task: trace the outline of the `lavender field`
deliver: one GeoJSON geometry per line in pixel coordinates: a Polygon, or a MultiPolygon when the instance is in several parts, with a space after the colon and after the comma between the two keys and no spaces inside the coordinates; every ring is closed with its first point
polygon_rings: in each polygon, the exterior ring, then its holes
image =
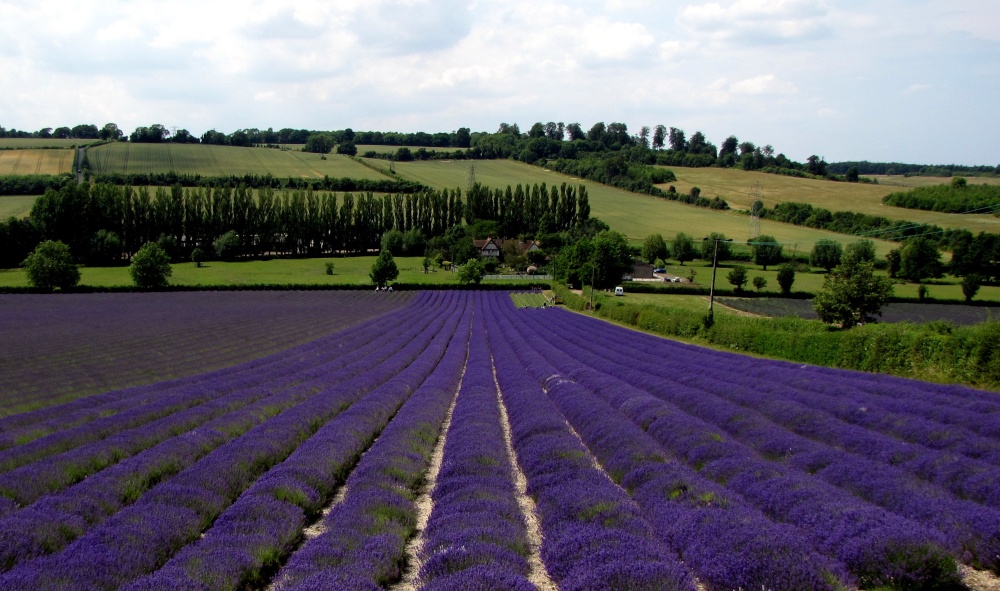
{"type": "MultiPolygon", "coordinates": [[[[738,356],[659,339],[558,309],[516,309],[506,293],[442,291],[391,299],[345,298],[313,327],[310,340],[220,369],[175,377],[183,340],[163,339],[162,380],[0,418],[0,589],[259,590],[683,590],[988,589],[1000,571],[1000,402],[995,393],[738,356]]],[[[38,374],[37,365],[3,365],[4,383],[38,374]]],[[[31,333],[23,347],[44,350],[44,329],[31,333]]],[[[246,313],[241,323],[267,324],[260,314],[246,313]]],[[[82,379],[70,370],[63,378],[72,384],[82,379]]],[[[112,320],[91,312],[95,326],[112,320]]]]}

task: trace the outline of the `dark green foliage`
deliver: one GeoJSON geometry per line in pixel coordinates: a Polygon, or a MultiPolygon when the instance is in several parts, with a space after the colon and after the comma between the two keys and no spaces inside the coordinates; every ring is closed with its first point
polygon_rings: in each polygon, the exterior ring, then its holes
{"type": "Polygon", "coordinates": [[[129,273],[137,287],[147,289],[163,287],[167,285],[167,281],[172,273],[169,256],[156,242],[146,242],[133,257],[129,269],[129,273]]]}
{"type": "Polygon", "coordinates": [[[767,266],[782,262],[782,246],[773,236],[765,235],[761,235],[750,242],[753,253],[753,257],[754,263],[761,265],[766,272],[767,266]]]}
{"type": "Polygon", "coordinates": [[[481,282],[487,271],[486,267],[483,261],[478,257],[469,260],[459,268],[458,275],[460,282],[464,284],[473,284],[477,285],[481,282]]]}
{"type": "Polygon", "coordinates": [[[730,260],[732,255],[731,242],[727,240],[723,233],[713,232],[708,235],[709,240],[703,240],[701,244],[701,260],[711,261],[715,257],[716,249],[716,241],[718,245],[717,261],[723,261],[730,260]]]}
{"type": "Polygon", "coordinates": [[[962,278],[960,285],[966,302],[971,302],[972,300],[978,292],[982,283],[982,277],[976,274],[971,274],[962,278]]]}
{"type": "Polygon", "coordinates": [[[876,276],[871,262],[848,259],[824,277],[823,289],[814,298],[814,307],[821,321],[838,324],[843,328],[849,328],[871,320],[878,315],[893,293],[892,281],[886,277],[876,276]]]}
{"type": "Polygon", "coordinates": [[[968,184],[964,177],[954,177],[951,183],[916,188],[909,191],[893,193],[885,196],[882,201],[887,205],[946,213],[974,213],[993,212],[1000,207],[1000,185],[980,184],[968,184]]]}
{"type": "Polygon", "coordinates": [[[351,156],[355,156],[357,153],[357,149],[356,145],[352,142],[342,142],[337,145],[336,153],[351,156]]]}
{"type": "Polygon", "coordinates": [[[843,253],[843,248],[839,242],[828,239],[820,239],[814,246],[810,254],[810,265],[823,268],[828,272],[835,267],[840,264],[843,253]]]}
{"type": "Polygon", "coordinates": [[[943,273],[943,266],[941,262],[941,255],[937,248],[927,238],[919,237],[907,241],[900,250],[900,267],[898,277],[912,281],[919,282],[927,278],[941,277],[943,273]]]}
{"type": "Polygon", "coordinates": [[[70,290],[78,284],[80,279],[80,273],[67,245],[57,241],[43,241],[22,263],[26,271],[30,284],[38,290],[51,291],[57,288],[63,291],[70,290]]]}
{"type": "Polygon", "coordinates": [[[103,229],[96,232],[91,242],[90,251],[90,262],[100,265],[111,265],[115,264],[121,260],[123,249],[121,238],[114,232],[103,229]]]}
{"type": "Polygon", "coordinates": [[[75,179],[70,175],[65,174],[61,175],[6,175],[0,176],[0,195],[42,195],[49,189],[59,190],[65,185],[74,183],[75,179]]]}
{"type": "MultiPolygon", "coordinates": [[[[335,266],[334,262],[330,261],[326,261],[324,265],[326,275],[333,275],[335,266]]],[[[426,273],[426,268],[425,271],[426,273]]]]}
{"type": "Polygon", "coordinates": [[[865,239],[847,245],[842,258],[842,262],[874,262],[876,258],[875,246],[873,241],[865,239]]]}
{"type": "Polygon", "coordinates": [[[403,252],[403,232],[397,229],[386,231],[382,236],[381,243],[381,250],[386,250],[390,252],[395,256],[402,256],[403,252]]]}
{"type": "Polygon", "coordinates": [[[767,280],[762,276],[755,276],[752,281],[753,286],[759,292],[763,290],[767,285],[767,280]]]}
{"type": "Polygon", "coordinates": [[[326,154],[330,152],[336,142],[333,139],[330,134],[324,133],[315,133],[310,135],[303,148],[303,151],[313,153],[326,154]]]}
{"type": "Polygon", "coordinates": [[[194,248],[191,253],[191,260],[200,268],[206,258],[205,252],[200,248],[194,248]]]}
{"type": "Polygon", "coordinates": [[[626,237],[620,233],[608,230],[604,230],[589,238],[583,237],[564,247],[559,253],[554,264],[558,278],[570,284],[580,286],[593,284],[596,289],[608,289],[621,283],[622,276],[631,272],[633,267],[631,250],[626,237]]]}
{"type": "Polygon", "coordinates": [[[777,280],[782,294],[786,295],[790,294],[795,277],[795,265],[787,263],[780,266],[777,273],[777,280]]]}
{"type": "Polygon", "coordinates": [[[671,244],[671,253],[673,257],[678,260],[682,266],[685,262],[695,258],[696,252],[692,238],[688,234],[681,232],[676,235],[671,244]]]}
{"type": "Polygon", "coordinates": [[[225,261],[232,261],[239,255],[240,241],[239,237],[235,231],[230,230],[222,235],[214,241],[213,246],[216,256],[225,261]]]}
{"type": "Polygon", "coordinates": [[[387,250],[382,250],[376,260],[373,264],[369,275],[373,283],[380,287],[385,286],[388,282],[396,279],[399,275],[399,271],[391,253],[387,250]]]}
{"type": "Polygon", "coordinates": [[[727,275],[727,281],[733,286],[734,290],[738,293],[742,291],[749,280],[746,267],[739,265],[734,265],[727,275]]]}
{"type": "Polygon", "coordinates": [[[642,259],[651,265],[658,259],[665,259],[668,255],[667,246],[661,234],[651,234],[645,238],[641,252],[642,259]]]}

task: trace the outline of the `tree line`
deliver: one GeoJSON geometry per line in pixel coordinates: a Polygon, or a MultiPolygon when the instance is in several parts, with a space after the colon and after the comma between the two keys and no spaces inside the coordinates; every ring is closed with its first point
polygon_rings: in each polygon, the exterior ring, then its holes
{"type": "Polygon", "coordinates": [[[496,236],[511,237],[564,231],[590,216],[585,187],[522,185],[504,190],[492,190],[475,184],[464,197],[460,189],[386,194],[320,192],[311,188],[279,191],[267,186],[255,190],[247,185],[185,188],[178,184],[153,190],[99,183],[51,188],[37,199],[27,220],[12,218],[0,224],[0,268],[17,267],[40,242],[49,240],[65,242],[78,261],[96,265],[111,265],[129,259],[147,242],[158,242],[174,260],[188,259],[196,248],[215,253],[217,241],[226,234],[236,241],[227,251],[229,257],[286,255],[297,256],[365,253],[380,247],[383,234],[395,230],[430,239],[445,235],[452,228],[485,220],[495,221],[496,236]]]}
{"type": "Polygon", "coordinates": [[[969,185],[964,177],[953,177],[950,184],[919,187],[909,191],[891,193],[882,198],[883,204],[906,208],[948,213],[993,213],[1000,216],[1000,186],[983,184],[969,185]]]}

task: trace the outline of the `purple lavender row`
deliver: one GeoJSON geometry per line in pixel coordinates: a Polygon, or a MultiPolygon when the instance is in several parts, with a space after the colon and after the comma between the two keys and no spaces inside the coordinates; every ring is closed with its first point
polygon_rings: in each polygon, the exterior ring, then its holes
{"type": "MultiPolygon", "coordinates": [[[[185,410],[90,443],[58,456],[52,456],[0,475],[0,494],[15,501],[22,506],[32,502],[43,494],[53,492],[107,466],[168,438],[181,433],[226,409],[210,400],[203,405],[185,410]]],[[[215,393],[237,390],[236,395],[228,394],[226,405],[238,404],[242,393],[246,403],[263,394],[263,386],[279,390],[289,383],[298,383],[321,376],[352,362],[365,357],[382,345],[370,338],[368,343],[325,363],[316,363],[328,357],[320,357],[318,353],[297,362],[293,367],[299,371],[294,379],[285,378],[287,368],[281,368],[273,378],[255,371],[250,372],[252,376],[234,375],[227,381],[202,383],[197,392],[215,393]],[[260,387],[247,388],[249,383],[259,383],[260,387]]],[[[72,430],[73,436],[62,438],[56,435],[35,442],[25,448],[41,444],[50,439],[61,439],[62,444],[68,441],[85,441],[101,437],[105,432],[89,433],[86,424],[72,430]]],[[[0,515],[8,515],[17,508],[8,504],[0,507],[0,515]]]]}
{"type": "Polygon", "coordinates": [[[124,587],[129,591],[170,590],[178,587],[201,588],[222,591],[262,585],[265,571],[276,568],[300,537],[307,522],[318,513],[360,458],[408,397],[424,382],[441,360],[459,324],[459,315],[449,310],[446,325],[438,331],[427,348],[412,364],[322,427],[283,462],[257,480],[215,523],[199,540],[185,547],[161,569],[124,587]]]}
{"type": "Polygon", "coordinates": [[[413,394],[348,478],[343,500],[333,508],[322,522],[323,533],[307,541],[274,577],[275,588],[281,591],[314,591],[330,589],[341,591],[376,591],[400,578],[405,559],[406,541],[415,534],[417,520],[416,497],[429,465],[431,456],[449,407],[458,388],[467,353],[471,307],[467,307],[463,313],[457,330],[439,364],[428,378],[413,394]]]}
{"type": "Polygon", "coordinates": [[[536,590],[526,577],[529,571],[527,559],[530,549],[525,520],[518,503],[511,458],[507,454],[497,389],[483,323],[483,297],[477,296],[477,319],[473,326],[466,369],[447,433],[442,464],[432,493],[433,509],[423,534],[422,565],[420,572],[421,590],[429,591],[460,586],[471,590],[478,582],[491,576],[487,573],[506,574],[507,589],[536,590]]]}
{"type": "Polygon", "coordinates": [[[503,327],[501,323],[490,323],[489,341],[502,397],[510,419],[513,442],[518,461],[528,480],[528,494],[535,498],[543,537],[541,555],[549,573],[564,591],[597,589],[664,590],[694,590],[693,578],[674,553],[658,539],[629,496],[596,467],[593,458],[534,379],[523,372],[524,366],[499,334],[503,327]]]}
{"type": "MultiPolygon", "coordinates": [[[[866,429],[850,427],[830,418],[824,411],[832,411],[839,418],[863,417],[871,412],[879,422],[903,421],[920,429],[933,440],[939,432],[934,424],[918,414],[884,416],[874,405],[870,408],[861,402],[862,411],[842,399],[857,391],[843,388],[836,397],[818,394],[815,390],[825,386],[811,383],[812,391],[785,385],[779,380],[763,383],[745,379],[746,384],[727,376],[736,375],[745,376],[754,374],[753,370],[740,371],[739,366],[731,371],[720,370],[712,372],[698,360],[699,373],[694,373],[677,362],[673,360],[663,360],[649,368],[646,372],[681,387],[687,385],[708,390],[752,408],[759,408],[773,420],[800,434],[821,441],[835,441],[846,449],[902,468],[923,479],[947,488],[952,494],[1000,508],[1000,468],[971,458],[929,449],[919,440],[913,445],[866,429]]],[[[987,441],[994,447],[1000,446],[996,440],[969,437],[969,447],[977,445],[976,441],[987,441]]],[[[627,357],[634,358],[641,355],[637,350],[626,350],[627,357]]],[[[581,345],[596,354],[601,353],[584,341],[581,345]]],[[[792,381],[797,374],[793,371],[784,381],[792,381]]],[[[987,444],[980,443],[978,447],[986,453],[987,444]]]]}
{"type": "MultiPolygon", "coordinates": [[[[771,360],[764,361],[726,352],[703,350],[694,353],[693,346],[664,340],[616,327],[608,327],[598,342],[621,350],[651,363],[651,371],[672,379],[679,373],[690,374],[690,368],[673,361],[695,354],[702,374],[718,376],[740,376],[739,383],[766,391],[776,387],[787,386],[807,392],[824,393],[842,401],[850,399],[852,405],[846,411],[860,417],[859,407],[867,408],[866,414],[879,405],[891,404],[893,412],[942,423],[944,430],[949,426],[958,426],[995,441],[1000,435],[1000,403],[995,394],[961,386],[935,384],[891,376],[803,365],[771,360]]],[[[964,440],[961,432],[942,439],[939,432],[932,440],[916,441],[926,445],[938,439],[956,441],[964,440]]],[[[591,335],[604,328],[580,327],[591,335]]]]}
{"type": "MultiPolygon", "coordinates": [[[[658,380],[648,380],[637,386],[722,429],[736,440],[765,456],[778,458],[790,467],[818,477],[830,484],[893,512],[938,529],[946,535],[951,549],[965,561],[979,568],[1000,571],[1000,511],[974,503],[957,499],[939,487],[931,485],[899,467],[877,460],[879,450],[872,445],[869,453],[847,453],[840,448],[850,448],[856,440],[870,442],[877,437],[851,426],[831,420],[821,424],[819,413],[811,413],[812,425],[816,427],[814,434],[822,443],[786,431],[782,425],[771,422],[754,409],[777,406],[763,397],[733,384],[716,384],[708,390],[708,378],[701,378],[702,388],[697,390],[675,385],[665,389],[658,380]],[[740,399],[744,406],[730,402],[728,398],[740,399]]],[[[923,459],[930,464],[936,462],[946,465],[953,460],[935,452],[923,451],[935,459],[923,459]]],[[[910,461],[921,453],[919,448],[905,455],[910,461]]]]}
{"type": "Polygon", "coordinates": [[[546,392],[609,473],[629,491],[658,534],[710,589],[769,589],[780,591],[834,590],[850,579],[846,567],[818,553],[811,541],[798,529],[786,524],[775,524],[731,491],[703,478],[691,469],[668,457],[650,436],[588,389],[568,379],[559,377],[558,372],[585,368],[532,334],[515,316],[506,315],[499,321],[512,329],[505,332],[529,374],[547,385],[546,392]]]}
{"type": "Polygon", "coordinates": [[[171,479],[151,489],[136,503],[124,509],[71,544],[64,551],[22,564],[0,577],[0,587],[95,590],[115,588],[162,565],[180,548],[194,539],[258,477],[284,458],[326,422],[409,365],[430,340],[426,330],[416,339],[387,344],[385,354],[371,359],[367,370],[359,364],[353,377],[335,384],[325,391],[255,427],[239,438],[219,447],[200,461],[171,479]]]}
{"type": "MultiPolygon", "coordinates": [[[[573,372],[570,376],[596,392],[646,430],[654,439],[677,457],[744,498],[773,518],[795,525],[812,538],[817,548],[843,562],[863,587],[888,586],[895,588],[960,588],[955,560],[946,550],[947,540],[936,530],[869,504],[851,495],[780,464],[762,459],[751,449],[727,438],[713,425],[704,422],[655,397],[676,391],[676,385],[649,378],[647,371],[632,368],[633,361],[608,350],[600,357],[577,346],[578,335],[555,335],[556,331],[539,334],[553,346],[561,347],[581,363],[611,377],[599,382],[588,372],[573,372]],[[629,384],[652,386],[652,395],[629,384]]],[[[537,321],[537,313],[527,312],[525,318],[537,321]]]]}
{"type": "MultiPolygon", "coordinates": [[[[75,424],[71,429],[55,418],[42,425],[34,425],[30,432],[16,431],[5,434],[11,439],[11,444],[27,439],[31,441],[0,452],[0,471],[5,471],[54,453],[58,453],[90,441],[104,438],[117,431],[131,428],[192,404],[196,404],[215,396],[257,385],[266,377],[269,381],[302,379],[295,375],[303,360],[315,366],[314,354],[305,351],[292,355],[282,355],[280,362],[272,360],[248,363],[226,370],[176,381],[151,385],[136,389],[131,398],[88,410],[99,415],[92,416],[90,421],[81,421],[75,413],[70,413],[75,424]],[[44,432],[59,428],[57,432],[43,437],[44,432]],[[279,371],[275,369],[278,362],[283,366],[279,371]]],[[[47,411],[59,418],[61,409],[57,407],[47,411]]]]}
{"type": "MultiPolygon", "coordinates": [[[[232,367],[201,374],[159,383],[113,391],[76,400],[65,404],[11,416],[0,419],[0,449],[23,444],[53,432],[62,431],[86,422],[114,415],[138,406],[156,402],[172,390],[194,387],[206,381],[232,383],[234,388],[242,385],[233,381],[238,373],[242,377],[243,385],[253,385],[252,372],[270,375],[281,375],[276,370],[277,366],[288,365],[284,375],[294,375],[294,365],[296,361],[313,355],[328,339],[322,339],[292,348],[288,350],[232,367]]],[[[391,322],[405,317],[403,312],[397,312],[389,317],[347,329],[331,337],[351,348],[354,339],[372,340],[372,326],[378,326],[378,322],[391,322]]],[[[420,305],[422,299],[418,296],[414,305],[420,305]]]]}
{"type": "Polygon", "coordinates": [[[282,411],[314,395],[312,388],[296,387],[257,401],[236,411],[214,419],[179,437],[168,440],[54,495],[47,496],[31,506],[0,520],[0,571],[6,571],[18,563],[58,551],[90,529],[98,525],[126,506],[134,502],[149,488],[190,466],[216,448],[282,411]]]}
{"type": "MultiPolygon", "coordinates": [[[[188,467],[213,449],[281,411],[312,396],[325,383],[315,380],[305,382],[255,403],[243,410],[218,418],[191,432],[167,441],[116,466],[88,479],[58,495],[47,497],[20,513],[0,521],[0,570],[8,570],[13,564],[58,550],[90,528],[102,522],[124,506],[133,502],[150,486],[188,467]]],[[[335,373],[326,376],[327,382],[339,379],[335,373]]],[[[353,353],[341,359],[354,359],[353,353]]]]}

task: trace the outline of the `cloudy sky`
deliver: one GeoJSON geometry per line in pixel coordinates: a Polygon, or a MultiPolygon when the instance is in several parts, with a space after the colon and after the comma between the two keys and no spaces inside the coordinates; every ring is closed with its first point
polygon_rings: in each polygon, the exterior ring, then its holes
{"type": "Polygon", "coordinates": [[[586,129],[597,121],[626,123],[631,132],[661,124],[704,133],[716,146],[729,135],[773,148],[798,161],[816,153],[831,161],[858,160],[997,165],[1000,161],[1000,4],[995,0],[471,0],[169,0],[0,0],[0,126],[23,129],[115,122],[126,131],[156,123],[200,133],[254,127],[449,132],[461,127],[493,132],[501,122],[516,123],[525,131],[536,121],[578,122],[586,129]]]}

